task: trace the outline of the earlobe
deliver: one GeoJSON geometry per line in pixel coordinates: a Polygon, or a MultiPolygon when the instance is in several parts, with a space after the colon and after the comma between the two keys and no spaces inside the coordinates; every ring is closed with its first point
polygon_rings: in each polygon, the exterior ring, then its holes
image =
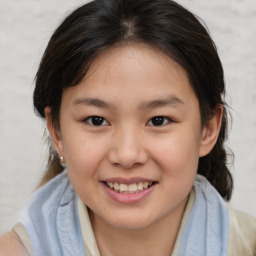
{"type": "Polygon", "coordinates": [[[44,110],[45,114],[47,128],[49,132],[52,142],[56,151],[58,152],[59,156],[63,156],[63,145],[61,136],[59,128],[58,130],[53,123],[51,109],[48,105],[44,110]]]}
{"type": "Polygon", "coordinates": [[[205,127],[203,128],[201,141],[200,146],[199,156],[202,157],[210,153],[217,141],[221,126],[223,110],[223,106],[221,104],[214,112],[214,113],[213,117],[209,120],[205,127]]]}

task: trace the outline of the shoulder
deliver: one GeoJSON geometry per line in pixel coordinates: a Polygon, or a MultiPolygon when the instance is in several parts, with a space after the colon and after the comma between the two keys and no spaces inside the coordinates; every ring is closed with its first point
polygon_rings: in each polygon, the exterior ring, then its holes
{"type": "Polygon", "coordinates": [[[28,254],[26,250],[16,233],[12,231],[0,236],[0,255],[3,256],[27,256],[28,254]]]}
{"type": "Polygon", "coordinates": [[[229,218],[229,231],[228,248],[230,252],[230,255],[244,255],[251,256],[256,255],[256,218],[247,214],[234,209],[232,207],[228,206],[229,218]]]}
{"type": "Polygon", "coordinates": [[[66,171],[64,171],[34,193],[30,199],[28,205],[24,210],[23,215],[19,222],[22,224],[28,235],[32,246],[34,255],[62,255],[62,249],[65,248],[70,249],[70,246],[75,247],[69,255],[79,255],[77,250],[81,250],[80,241],[78,236],[80,233],[80,229],[77,210],[77,196],[70,182],[66,171]]]}

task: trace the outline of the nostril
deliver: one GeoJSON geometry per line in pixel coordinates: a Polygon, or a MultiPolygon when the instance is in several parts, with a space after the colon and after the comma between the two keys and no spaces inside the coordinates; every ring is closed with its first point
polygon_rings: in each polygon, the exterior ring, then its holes
{"type": "Polygon", "coordinates": [[[129,169],[127,170],[138,167],[142,165],[142,163],[134,162],[130,163],[122,162],[118,162],[120,163],[116,163],[113,165],[120,167],[120,166],[125,169],[129,169]]]}
{"type": "Polygon", "coordinates": [[[147,162],[148,157],[147,152],[142,148],[144,147],[138,148],[131,148],[125,147],[121,145],[121,146],[112,150],[108,153],[108,158],[111,163],[112,164],[116,166],[121,166],[126,169],[129,169],[134,167],[139,166],[147,162]]]}

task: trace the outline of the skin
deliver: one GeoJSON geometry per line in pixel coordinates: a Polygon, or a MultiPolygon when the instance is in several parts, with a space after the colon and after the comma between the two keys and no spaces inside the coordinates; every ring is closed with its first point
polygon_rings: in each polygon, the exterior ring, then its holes
{"type": "Polygon", "coordinates": [[[15,256],[13,255],[22,256],[27,256],[28,254],[22,243],[16,233],[12,231],[10,231],[4,235],[0,236],[0,256],[15,256]]]}
{"type": "Polygon", "coordinates": [[[217,139],[221,122],[222,108],[217,109],[213,117],[206,126],[202,128],[198,99],[194,93],[185,71],[162,52],[145,44],[131,44],[123,46],[116,46],[107,50],[95,60],[84,79],[79,85],[64,90],[61,103],[60,114],[60,129],[56,129],[52,123],[50,107],[45,108],[47,124],[55,148],[59,154],[65,158],[70,180],[78,195],[89,208],[92,224],[101,255],[107,256],[112,255],[170,255],[172,251],[189,194],[193,185],[197,170],[199,157],[206,155],[211,151],[217,139]],[[131,179],[135,177],[156,182],[150,193],[141,200],[135,203],[119,203],[107,194],[102,182],[108,179],[119,178],[131,179]],[[93,125],[91,116],[99,116],[105,119],[100,126],[93,125]],[[154,122],[156,116],[164,117],[160,126],[156,126],[154,122]]]}

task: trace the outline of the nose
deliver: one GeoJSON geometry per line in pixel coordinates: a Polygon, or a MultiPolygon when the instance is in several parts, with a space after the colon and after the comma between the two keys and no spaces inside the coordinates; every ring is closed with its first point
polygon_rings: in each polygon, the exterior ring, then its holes
{"type": "Polygon", "coordinates": [[[137,165],[145,164],[148,158],[148,154],[142,137],[139,132],[135,129],[127,127],[123,129],[120,129],[115,133],[113,137],[111,149],[108,154],[108,158],[111,163],[115,165],[120,166],[126,169],[129,169],[137,165]]]}

